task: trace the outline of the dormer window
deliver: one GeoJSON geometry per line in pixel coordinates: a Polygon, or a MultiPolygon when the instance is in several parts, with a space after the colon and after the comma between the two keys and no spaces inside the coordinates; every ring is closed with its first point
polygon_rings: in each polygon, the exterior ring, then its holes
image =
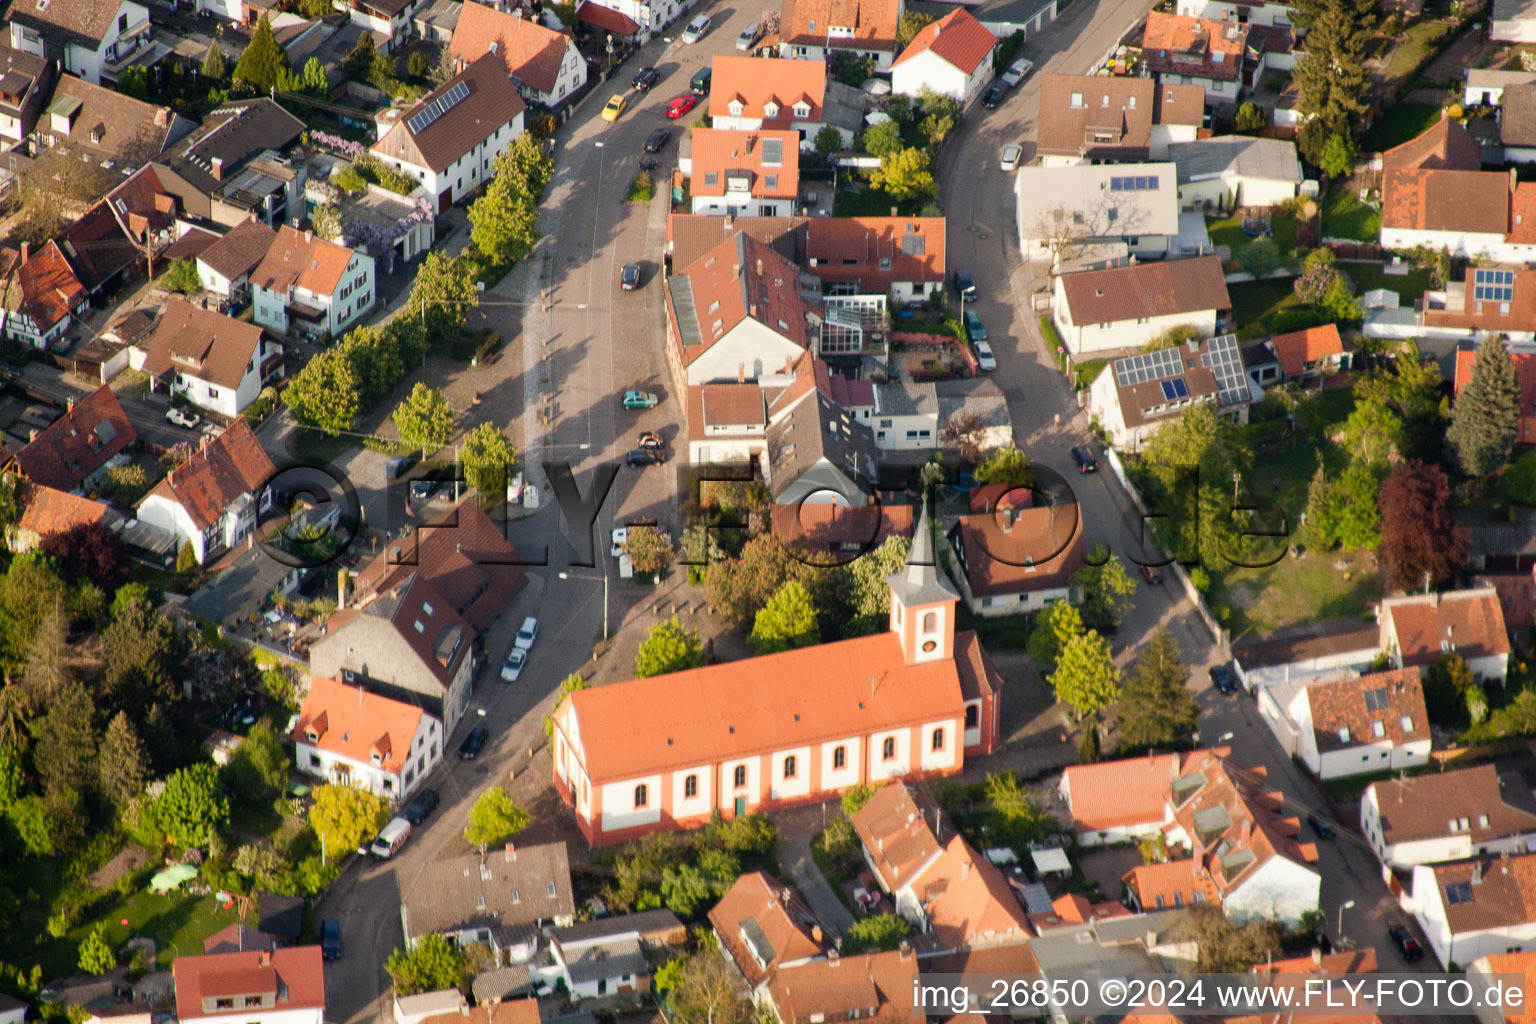
{"type": "Polygon", "coordinates": [[[808,31],[812,32],[816,32],[816,22],[813,18],[808,21],[808,31]]]}
{"type": "Polygon", "coordinates": [[[1372,733],[1374,738],[1381,739],[1385,737],[1385,730],[1384,725],[1380,720],[1372,722],[1372,733]]]}
{"type": "Polygon", "coordinates": [[[764,105],[764,113],[766,118],[771,119],[777,118],[780,108],[778,104],[774,101],[770,101],[764,105]]]}
{"type": "Polygon", "coordinates": [[[744,109],[744,103],[739,99],[734,99],[729,103],[728,108],[733,116],[741,116],[744,109]]]}
{"type": "Polygon", "coordinates": [[[306,737],[310,743],[315,743],[319,741],[319,736],[315,729],[310,728],[306,730],[306,737]]]}
{"type": "Polygon", "coordinates": [[[377,750],[373,750],[370,755],[370,760],[373,765],[378,766],[382,764],[382,758],[380,752],[377,750]]]}
{"type": "Polygon", "coordinates": [[[1347,726],[1341,726],[1338,730],[1338,735],[1340,742],[1346,744],[1350,742],[1350,732],[1347,726]]]}
{"type": "Polygon", "coordinates": [[[795,104],[793,108],[794,116],[799,119],[805,119],[810,117],[810,108],[808,103],[800,102],[795,104]]]}

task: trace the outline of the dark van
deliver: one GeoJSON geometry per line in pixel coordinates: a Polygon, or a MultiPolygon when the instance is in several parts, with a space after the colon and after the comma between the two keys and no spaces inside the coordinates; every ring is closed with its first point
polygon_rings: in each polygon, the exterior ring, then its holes
{"type": "Polygon", "coordinates": [[[386,465],[386,476],[388,480],[398,480],[416,464],[416,458],[413,454],[388,458],[386,465]]]}
{"type": "Polygon", "coordinates": [[[693,94],[702,96],[710,93],[712,74],[712,68],[702,68],[690,80],[690,90],[693,94]]]}

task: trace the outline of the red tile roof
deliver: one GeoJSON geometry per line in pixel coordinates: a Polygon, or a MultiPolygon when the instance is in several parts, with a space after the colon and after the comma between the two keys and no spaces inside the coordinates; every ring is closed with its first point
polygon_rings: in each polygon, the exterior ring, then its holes
{"type": "Polygon", "coordinates": [[[692,165],[689,183],[690,194],[697,196],[716,197],[726,195],[728,180],[734,172],[743,173],[748,177],[750,195],[760,198],[793,198],[797,196],[799,183],[799,137],[797,132],[770,130],[747,131],[695,128],[692,132],[692,165]],[[767,154],[765,143],[777,141],[776,155],[767,154]]]}
{"type": "Polygon", "coordinates": [[[803,100],[809,104],[810,116],[802,120],[820,122],[827,77],[825,61],[745,57],[718,54],[714,58],[709,108],[711,118],[738,116],[765,120],[765,127],[776,127],[780,122],[786,125],[793,119],[792,107],[803,100]],[[731,101],[740,99],[743,106],[741,115],[731,115],[731,101]],[[769,117],[763,109],[768,102],[776,103],[778,110],[774,117],[769,117]]]}
{"type": "Polygon", "coordinates": [[[1248,26],[1233,22],[1169,13],[1153,10],[1148,13],[1142,45],[1143,62],[1152,70],[1203,79],[1234,80],[1241,74],[1248,45],[1248,26]],[[1177,58],[1188,55],[1198,55],[1199,63],[1188,63],[1177,58]]]}
{"type": "Polygon", "coordinates": [[[204,444],[187,463],[171,472],[149,493],[179,504],[199,528],[206,530],[221,519],[230,505],[243,494],[254,494],[268,482],[275,473],[275,467],[250,428],[243,419],[237,419],[214,440],[204,444]]]}
{"type": "Polygon", "coordinates": [[[930,51],[952,66],[969,75],[985,60],[989,59],[997,43],[997,38],[968,12],[962,8],[957,8],[939,20],[923,28],[893,63],[893,68],[930,51]]]}
{"type": "Polygon", "coordinates": [[[687,324],[677,337],[684,365],[691,363],[742,322],[750,318],[809,351],[814,340],[807,316],[818,312],[815,307],[801,296],[797,286],[799,270],[770,247],[742,233],[723,242],[694,263],[681,269],[667,283],[670,316],[677,317],[677,303],[670,298],[676,290],[686,288],[691,294],[691,308],[696,319],[697,333],[687,324]],[[689,338],[697,340],[698,344],[687,344],[689,338]]]}
{"type": "Polygon", "coordinates": [[[265,257],[251,275],[251,286],[281,293],[297,286],[319,295],[333,295],[354,255],[354,250],[318,237],[311,231],[301,232],[287,224],[280,228],[265,257]]]}
{"type": "Polygon", "coordinates": [[[1347,950],[1333,953],[1271,961],[1256,965],[1253,969],[1255,974],[1329,974],[1334,975],[1368,973],[1377,973],[1378,963],[1375,949],[1368,946],[1358,950],[1347,950]]]}
{"type": "Polygon", "coordinates": [[[750,983],[756,986],[780,965],[821,955],[828,946],[824,941],[819,941],[802,921],[809,916],[809,911],[791,889],[766,872],[754,871],[741,875],[708,914],[709,921],[720,941],[750,983]],[[742,936],[742,927],[749,921],[755,922],[766,938],[774,957],[761,967],[742,936]]]}
{"type": "Polygon", "coordinates": [[[1536,1019],[1536,1012],[1531,1009],[1536,998],[1536,950],[1511,953],[1491,954],[1474,961],[1475,965],[1485,966],[1488,974],[1509,974],[1522,975],[1525,979],[1522,989],[1524,1012],[1518,1012],[1512,1006],[1503,1010],[1503,1024],[1532,1024],[1536,1019]]]}
{"type": "Polygon", "coordinates": [[[46,537],[52,534],[66,532],[76,526],[106,521],[114,515],[113,511],[99,502],[38,483],[27,483],[22,485],[18,500],[18,514],[16,528],[20,531],[46,537]]]}
{"type": "Polygon", "coordinates": [[[253,1015],[250,1009],[239,1006],[217,1010],[203,1008],[206,999],[270,993],[278,998],[275,1007],[266,1013],[318,1008],[323,1010],[326,1004],[322,953],[319,946],[280,948],[274,952],[255,951],[178,956],[173,963],[177,1013],[182,1019],[222,1015],[247,1018],[253,1015]]]}
{"type": "Polygon", "coordinates": [[[334,755],[367,765],[375,753],[380,759],[377,766],[386,772],[398,774],[403,770],[425,711],[420,708],[368,692],[360,686],[353,686],[322,677],[314,677],[292,734],[293,742],[305,742],[334,755]]]}
{"type": "Polygon", "coordinates": [[[1097,831],[1162,821],[1170,784],[1178,769],[1179,755],[1169,754],[1068,767],[1064,770],[1063,784],[1068,793],[1072,815],[1078,831],[1097,831]]]}
{"type": "Polygon", "coordinates": [[[909,950],[840,957],[837,961],[821,960],[778,970],[767,985],[781,1024],[811,1024],[825,1019],[846,1020],[858,1012],[860,1019],[879,1024],[908,1024],[912,1019],[912,991],[919,974],[917,955],[909,950]]]}
{"type": "Polygon", "coordinates": [[[940,809],[926,793],[901,783],[881,786],[852,818],[853,827],[872,866],[888,891],[896,891],[911,883],[943,853],[944,845],[941,835],[947,823],[942,820],[940,809]]]}
{"type": "Polygon", "coordinates": [[[567,34],[548,29],[532,18],[518,17],[472,0],[465,0],[449,47],[454,57],[470,64],[494,48],[501,56],[508,74],[519,79],[534,92],[549,93],[554,89],[571,40],[567,34]]]}
{"type": "Polygon", "coordinates": [[[139,438],[110,387],[103,386],[88,396],[75,402],[73,407],[18,452],[16,458],[22,471],[30,481],[63,490],[71,490],[139,438]]]}
{"type": "Polygon", "coordinates": [[[1454,863],[1428,866],[1435,891],[1426,893],[1414,892],[1414,898],[1423,906],[1437,900],[1443,904],[1444,918],[1453,936],[1472,932],[1522,926],[1536,921],[1536,853],[1501,857],[1486,857],[1454,863]],[[1466,882],[1471,899],[1451,904],[1446,897],[1446,886],[1466,882]]]}
{"type": "Polygon", "coordinates": [[[1383,227],[1425,230],[1457,230],[1504,235],[1509,229],[1513,176],[1499,172],[1482,172],[1480,145],[1459,122],[1444,116],[1439,122],[1418,137],[1383,153],[1383,227]]]}
{"type": "Polygon", "coordinates": [[[1012,936],[1029,934],[1031,930],[1026,914],[1001,870],[987,860],[956,833],[949,840],[941,857],[921,876],[918,889],[936,949],[953,949],[1012,936]]]}
{"type": "Polygon", "coordinates": [[[1307,685],[1306,692],[1317,746],[1320,752],[1347,749],[1385,740],[1395,746],[1430,740],[1430,734],[1419,667],[1412,667],[1307,685]]]}
{"type": "Polygon", "coordinates": [[[1490,588],[1417,596],[1385,602],[1382,609],[1386,636],[1399,653],[1405,665],[1428,665],[1443,656],[1442,643],[1450,645],[1465,658],[1510,653],[1510,646],[1504,618],[1495,592],[1490,588]],[[1390,615],[1390,628],[1384,619],[1390,615]]]}
{"type": "Polygon", "coordinates": [[[1059,281],[1065,295],[1072,324],[1079,326],[1214,310],[1230,310],[1231,304],[1220,262],[1214,255],[1062,274],[1059,281]]]}
{"type": "Polygon", "coordinates": [[[626,37],[634,35],[640,30],[640,26],[625,14],[594,2],[586,0],[578,10],[578,18],[580,22],[613,34],[626,37]]]}
{"type": "Polygon", "coordinates": [[[1157,863],[1137,865],[1123,875],[1122,879],[1144,912],[1193,906],[1200,902],[1219,902],[1219,894],[1196,860],[1188,858],[1157,863]]]}
{"type": "Polygon", "coordinates": [[[1343,352],[1343,344],[1336,325],[1330,324],[1272,337],[1269,342],[1274,349],[1283,373],[1286,377],[1301,375],[1308,364],[1343,352]]]}
{"type": "Polygon", "coordinates": [[[899,20],[902,8],[901,0],[785,0],[780,35],[783,42],[796,45],[864,51],[894,51],[899,20]],[[833,28],[840,30],[838,35],[830,35],[833,28]]]}
{"type": "Polygon", "coordinates": [[[538,1000],[533,998],[500,1001],[491,1005],[462,1006],[460,1010],[431,1016],[423,1019],[419,1024],[540,1024],[540,1019],[538,1000]]]}
{"type": "Polygon", "coordinates": [[[895,282],[943,283],[946,272],[946,238],[945,219],[937,217],[852,217],[848,218],[813,218],[806,222],[806,254],[811,263],[810,272],[825,282],[857,282],[865,291],[886,293],[895,282]]]}
{"type": "Polygon", "coordinates": [[[59,322],[86,298],[86,290],[66,259],[57,241],[49,241],[16,270],[17,290],[7,289],[6,306],[11,312],[23,312],[44,332],[59,322]]]}
{"type": "Polygon", "coordinates": [[[963,555],[963,565],[972,593],[979,597],[1047,590],[1066,586],[1083,561],[1087,546],[1079,505],[1020,508],[960,517],[957,523],[963,555]]]}

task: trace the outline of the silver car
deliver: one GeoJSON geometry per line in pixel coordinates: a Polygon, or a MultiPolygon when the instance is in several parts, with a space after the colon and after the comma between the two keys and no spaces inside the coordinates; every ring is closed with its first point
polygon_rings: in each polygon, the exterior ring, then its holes
{"type": "Polygon", "coordinates": [[[993,352],[988,342],[974,342],[973,348],[979,369],[985,372],[990,372],[996,370],[996,364],[993,352]]]}
{"type": "Polygon", "coordinates": [[[736,41],[736,49],[742,51],[751,51],[758,38],[758,26],[751,26],[741,32],[736,41]]]}
{"type": "Polygon", "coordinates": [[[686,44],[697,43],[711,26],[711,19],[706,15],[700,15],[689,23],[682,34],[682,41],[686,44]]]}
{"type": "Polygon", "coordinates": [[[1014,144],[1006,146],[1003,150],[1000,165],[1002,171],[1007,172],[1015,171],[1018,167],[1023,151],[1020,145],[1014,144]]]}

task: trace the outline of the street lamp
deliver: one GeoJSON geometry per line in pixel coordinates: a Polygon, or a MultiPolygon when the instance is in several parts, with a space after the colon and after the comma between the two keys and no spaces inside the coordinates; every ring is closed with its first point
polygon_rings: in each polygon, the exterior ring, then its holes
{"type": "Polygon", "coordinates": [[[1338,912],[1338,923],[1337,930],[1342,941],[1343,937],[1342,930],[1342,915],[1345,910],[1352,908],[1357,904],[1354,900],[1350,900],[1340,905],[1338,912]]]}
{"type": "MultiPolygon", "coordinates": [[[[609,636],[609,620],[608,616],[609,598],[609,580],[606,572],[601,575],[603,586],[603,639],[607,640],[609,636]]],[[[594,577],[566,572],[558,572],[558,578],[562,580],[576,579],[590,580],[594,577]]]]}

